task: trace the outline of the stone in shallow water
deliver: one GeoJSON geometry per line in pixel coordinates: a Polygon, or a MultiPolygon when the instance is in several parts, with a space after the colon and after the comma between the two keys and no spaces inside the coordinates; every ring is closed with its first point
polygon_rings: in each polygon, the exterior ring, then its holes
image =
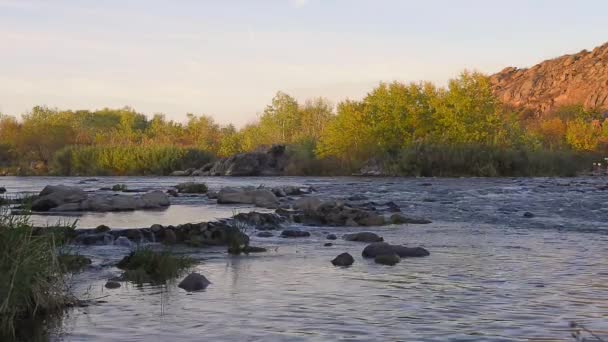
{"type": "Polygon", "coordinates": [[[400,262],[400,257],[396,254],[381,254],[383,255],[378,255],[374,258],[375,263],[392,266],[400,262]]]}
{"type": "Polygon", "coordinates": [[[105,285],[104,284],[105,288],[110,289],[116,289],[121,287],[121,285],[120,283],[116,281],[110,281],[112,280],[108,281],[107,281],[105,285]]]}
{"type": "Polygon", "coordinates": [[[337,238],[338,237],[334,234],[329,234],[325,237],[329,240],[336,240],[337,238]]]}
{"type": "Polygon", "coordinates": [[[281,236],[284,237],[289,238],[308,237],[311,235],[308,231],[303,231],[292,229],[289,229],[282,231],[281,236]]]}
{"type": "Polygon", "coordinates": [[[272,237],[273,235],[273,233],[266,231],[262,231],[264,232],[260,232],[255,236],[265,238],[272,237]]]}
{"type": "Polygon", "coordinates": [[[433,223],[429,220],[420,218],[414,218],[406,216],[402,214],[394,214],[390,217],[391,223],[396,224],[426,224],[433,223]]]}
{"type": "Polygon", "coordinates": [[[331,261],[334,266],[349,266],[353,264],[354,262],[354,258],[348,253],[342,253],[335,258],[331,261]]]}
{"type": "Polygon", "coordinates": [[[329,247],[333,246],[333,243],[327,242],[329,243],[325,243],[324,246],[325,247],[329,247]]]}
{"type": "Polygon", "coordinates": [[[377,242],[369,245],[365,247],[362,253],[362,256],[368,258],[374,258],[379,255],[393,254],[397,254],[400,258],[411,257],[423,257],[431,254],[425,249],[421,247],[416,247],[412,248],[399,245],[392,245],[385,242],[377,242]]]}
{"type": "Polygon", "coordinates": [[[523,215],[523,217],[528,218],[532,218],[536,216],[533,213],[529,212],[525,212],[523,215]]]}
{"type": "Polygon", "coordinates": [[[207,278],[202,275],[198,273],[193,272],[183,279],[178,285],[178,287],[190,292],[193,291],[197,291],[202,290],[209,286],[211,283],[207,278]]]}

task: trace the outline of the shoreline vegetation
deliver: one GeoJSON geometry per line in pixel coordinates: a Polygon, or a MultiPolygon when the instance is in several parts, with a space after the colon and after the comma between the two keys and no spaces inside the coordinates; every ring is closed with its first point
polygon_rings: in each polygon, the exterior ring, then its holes
{"type": "Polygon", "coordinates": [[[233,125],[218,125],[211,117],[188,114],[188,121],[184,124],[165,119],[163,114],[156,114],[151,118],[130,108],[75,111],[36,107],[20,119],[0,113],[0,175],[110,176],[115,175],[168,175],[177,170],[196,169],[216,160],[241,153],[265,150],[274,145],[285,145],[288,158],[283,174],[294,176],[339,176],[365,173],[392,176],[572,176],[591,170],[595,162],[602,162],[608,146],[608,125],[602,112],[577,106],[564,107],[542,115],[504,105],[494,96],[488,77],[479,73],[465,71],[443,88],[430,83],[381,83],[360,101],[344,100],[334,106],[327,99],[317,98],[300,103],[286,93],[278,92],[256,122],[237,130],[233,125]]]}

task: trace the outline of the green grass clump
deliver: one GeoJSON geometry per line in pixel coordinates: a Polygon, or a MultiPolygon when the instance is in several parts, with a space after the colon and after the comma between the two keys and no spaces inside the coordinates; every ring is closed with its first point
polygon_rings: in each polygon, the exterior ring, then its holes
{"type": "Polygon", "coordinates": [[[187,182],[185,183],[181,183],[175,186],[179,193],[188,193],[195,194],[193,193],[201,194],[205,193],[208,191],[208,187],[205,183],[187,182]]]}
{"type": "Polygon", "coordinates": [[[111,187],[112,191],[119,192],[126,191],[128,188],[126,184],[116,184],[111,187]]]}
{"type": "Polygon", "coordinates": [[[72,300],[66,294],[65,278],[63,276],[63,269],[57,257],[56,243],[53,234],[35,234],[36,229],[30,225],[26,217],[13,217],[1,211],[0,216],[0,336],[15,337],[15,327],[19,322],[55,312],[65,307],[72,300]]]}
{"type": "Polygon", "coordinates": [[[117,267],[125,271],[123,275],[123,279],[129,281],[139,284],[148,283],[163,283],[180,275],[183,271],[192,266],[194,262],[191,258],[183,256],[176,256],[167,250],[161,251],[155,251],[149,248],[142,248],[132,252],[126,256],[118,263],[117,267]]]}

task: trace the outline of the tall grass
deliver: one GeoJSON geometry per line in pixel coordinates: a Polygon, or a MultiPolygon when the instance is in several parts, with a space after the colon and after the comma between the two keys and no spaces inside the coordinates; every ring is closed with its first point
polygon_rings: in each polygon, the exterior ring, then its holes
{"type": "Polygon", "coordinates": [[[168,280],[177,277],[186,269],[193,265],[194,261],[190,258],[185,256],[179,256],[173,255],[169,250],[155,251],[149,248],[139,248],[125,257],[118,263],[117,267],[124,270],[123,279],[139,284],[148,283],[163,283],[168,280]]]}
{"type": "Polygon", "coordinates": [[[575,176],[580,172],[590,169],[593,162],[599,159],[600,155],[569,151],[530,150],[476,145],[450,146],[442,146],[425,145],[399,151],[396,155],[384,158],[385,171],[390,174],[402,176],[445,177],[475,176],[484,177],[490,177],[513,176],[517,177],[528,176],[575,176]]]}
{"type": "Polygon", "coordinates": [[[27,217],[16,217],[8,215],[4,212],[0,212],[0,339],[4,340],[15,336],[15,327],[19,322],[54,312],[64,307],[71,301],[66,294],[65,280],[62,273],[62,268],[57,258],[57,252],[54,234],[35,234],[35,230],[29,223],[27,217]]]}
{"type": "Polygon", "coordinates": [[[192,167],[197,168],[211,161],[214,157],[209,153],[203,150],[164,145],[129,145],[127,146],[71,146],[64,148],[56,153],[51,164],[51,169],[54,174],[67,176],[80,175],[166,175],[173,171],[187,169],[192,167]]]}

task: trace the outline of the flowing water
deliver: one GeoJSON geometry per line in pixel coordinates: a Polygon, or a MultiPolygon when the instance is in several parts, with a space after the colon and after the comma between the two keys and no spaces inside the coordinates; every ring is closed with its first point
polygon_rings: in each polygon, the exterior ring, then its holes
{"type": "MultiPolygon", "coordinates": [[[[50,339],[65,341],[328,341],[348,340],[375,341],[445,341],[449,340],[518,341],[561,341],[571,339],[568,322],[576,321],[608,337],[608,190],[602,190],[607,182],[600,178],[475,179],[251,178],[198,178],[214,189],[229,185],[312,185],[320,196],[342,198],[357,194],[364,195],[373,201],[395,201],[405,213],[431,219],[433,224],[360,228],[306,227],[313,235],[310,239],[252,238],[252,244],[269,248],[269,252],[250,256],[228,256],[223,249],[181,249],[201,261],[195,268],[213,283],[205,291],[189,294],[174,285],[137,287],[128,284],[117,290],[104,289],[105,280],[120,273],[112,264],[128,253],[128,249],[112,246],[81,247],[78,252],[93,259],[93,268],[74,277],[74,291],[82,296],[102,299],[100,304],[70,311],[50,339]],[[392,243],[426,247],[431,253],[430,257],[405,259],[394,267],[378,265],[360,256],[365,244],[336,240],[333,247],[323,247],[326,232],[341,234],[362,230],[374,231],[392,243]],[[356,259],[351,268],[335,268],[329,261],[342,252],[350,252],[356,259]],[[526,211],[535,214],[532,218],[522,217],[526,211]]],[[[36,216],[31,219],[38,224],[77,220],[78,227],[93,227],[103,223],[113,228],[146,227],[154,223],[173,224],[206,221],[253,209],[247,207],[219,206],[203,197],[172,198],[172,206],[164,211],[98,214],[88,214],[77,217],[36,216]]],[[[130,188],[164,188],[193,178],[129,178],[101,178],[97,181],[83,182],[83,178],[1,178],[0,182],[11,194],[40,191],[45,184],[77,184],[91,190],[123,182],[130,188]]]]}

